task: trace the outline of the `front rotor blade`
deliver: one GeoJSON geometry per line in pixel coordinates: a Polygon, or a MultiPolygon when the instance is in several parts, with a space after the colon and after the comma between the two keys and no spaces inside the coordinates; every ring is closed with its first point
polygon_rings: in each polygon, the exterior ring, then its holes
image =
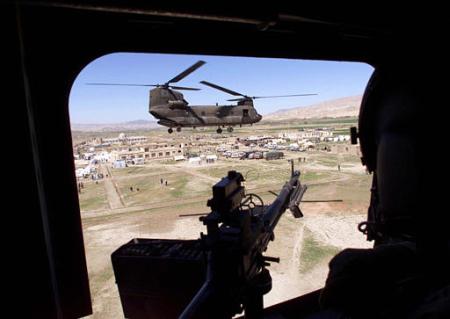
{"type": "Polygon", "coordinates": [[[303,94],[287,95],[270,96],[256,96],[250,97],[253,99],[269,98],[273,98],[288,97],[304,96],[308,96],[319,95],[316,93],[312,93],[314,94],[303,94]]]}
{"type": "Polygon", "coordinates": [[[242,101],[249,100],[249,98],[236,98],[232,99],[227,99],[227,101],[242,101]]]}
{"type": "Polygon", "coordinates": [[[167,84],[177,82],[179,81],[197,69],[206,63],[205,61],[200,60],[190,67],[173,78],[171,80],[167,81],[167,84]]]}
{"type": "Polygon", "coordinates": [[[157,87],[160,85],[154,84],[138,84],[120,83],[85,83],[88,85],[94,85],[117,86],[136,86],[153,87],[157,87]]]}
{"type": "Polygon", "coordinates": [[[202,89],[199,88],[183,87],[178,86],[169,86],[169,88],[177,90],[188,90],[197,91],[202,89]]]}
{"type": "Polygon", "coordinates": [[[206,81],[201,81],[200,83],[222,91],[235,96],[241,96],[246,97],[246,95],[242,94],[239,93],[223,87],[217,85],[206,81]]]}

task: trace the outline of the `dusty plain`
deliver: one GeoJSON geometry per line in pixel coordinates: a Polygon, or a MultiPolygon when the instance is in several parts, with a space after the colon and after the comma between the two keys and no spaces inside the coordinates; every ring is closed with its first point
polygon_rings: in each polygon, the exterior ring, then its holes
{"type": "MultiPolygon", "coordinates": [[[[180,214],[208,213],[206,202],[211,196],[211,187],[230,170],[240,171],[246,178],[245,186],[248,192],[259,194],[268,204],[275,198],[269,191],[277,192],[289,178],[290,165],[286,159],[294,159],[296,168],[302,170],[302,183],[309,185],[304,200],[324,200],[339,199],[343,202],[301,203],[301,209],[306,217],[296,220],[287,211],[280,221],[275,233],[275,241],[270,244],[267,255],[281,257],[281,262],[270,267],[273,280],[273,289],[265,298],[265,305],[271,305],[320,288],[325,283],[329,260],[337,253],[347,247],[370,247],[371,245],[357,229],[358,223],[364,220],[367,210],[371,180],[357,155],[328,152],[320,149],[324,145],[318,144],[316,149],[304,152],[284,151],[286,158],[277,160],[243,160],[220,157],[214,164],[191,164],[187,162],[163,161],[148,162],[143,165],[114,169],[108,164],[100,164],[101,168],[109,177],[96,182],[87,180],[79,195],[84,237],[94,314],[88,318],[124,318],[112,268],[110,256],[113,251],[133,238],[157,238],[196,239],[204,228],[197,217],[179,217],[180,214]],[[161,185],[160,179],[168,180],[168,186],[161,185]],[[300,156],[307,161],[299,161],[300,156]]],[[[342,119],[311,120],[293,123],[269,123],[235,129],[233,133],[223,133],[228,138],[244,138],[251,135],[275,134],[279,132],[296,130],[300,128],[333,127],[337,134],[347,134],[350,126],[356,125],[356,118],[342,119]]],[[[214,129],[188,129],[173,134],[170,138],[184,139],[199,135],[217,139],[214,129]]],[[[128,134],[144,135],[150,138],[169,138],[165,128],[147,131],[133,132],[128,134]]],[[[74,143],[93,136],[108,135],[112,133],[88,133],[73,132],[74,143]]]]}

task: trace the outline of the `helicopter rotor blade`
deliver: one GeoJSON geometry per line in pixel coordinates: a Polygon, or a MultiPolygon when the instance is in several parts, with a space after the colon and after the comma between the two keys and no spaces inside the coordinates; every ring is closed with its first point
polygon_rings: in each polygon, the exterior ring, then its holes
{"type": "Polygon", "coordinates": [[[91,85],[110,86],[135,86],[150,87],[154,87],[169,88],[177,90],[190,90],[195,91],[202,90],[199,88],[186,87],[176,86],[165,85],[155,84],[140,84],[122,83],[86,83],[87,85],[91,85]]]}
{"type": "Polygon", "coordinates": [[[247,97],[246,95],[236,92],[226,88],[220,86],[206,81],[200,81],[200,83],[222,91],[235,96],[240,96],[247,97]]]}
{"type": "Polygon", "coordinates": [[[199,88],[183,87],[180,86],[168,86],[169,88],[177,90],[188,90],[197,91],[202,89],[199,88]]]}
{"type": "Polygon", "coordinates": [[[253,96],[250,98],[254,99],[269,98],[275,98],[288,97],[305,96],[310,96],[319,95],[316,93],[312,93],[308,94],[301,94],[287,95],[269,96],[253,96]]]}
{"type": "Polygon", "coordinates": [[[251,98],[247,97],[242,97],[244,98],[237,98],[231,99],[227,99],[227,101],[243,101],[248,100],[250,99],[251,101],[251,98]]]}
{"type": "Polygon", "coordinates": [[[199,61],[176,76],[170,80],[165,83],[167,84],[177,82],[184,78],[206,63],[205,61],[199,60],[199,61]]]}
{"type": "Polygon", "coordinates": [[[140,84],[122,83],[86,83],[86,85],[93,85],[110,86],[136,86],[153,87],[157,87],[161,85],[156,84],[140,84]]]}
{"type": "Polygon", "coordinates": [[[239,98],[231,99],[226,100],[229,101],[242,101],[250,99],[253,100],[253,99],[272,98],[290,97],[301,96],[306,96],[319,95],[316,93],[310,94],[303,94],[287,95],[269,96],[256,96],[239,98]]]}
{"type": "Polygon", "coordinates": [[[200,60],[190,67],[173,78],[167,82],[163,84],[145,84],[123,83],[85,83],[88,85],[97,85],[120,86],[134,86],[155,87],[159,87],[166,88],[170,87],[174,89],[185,90],[201,90],[197,88],[170,86],[170,83],[177,82],[179,81],[206,63],[205,61],[200,60]]]}

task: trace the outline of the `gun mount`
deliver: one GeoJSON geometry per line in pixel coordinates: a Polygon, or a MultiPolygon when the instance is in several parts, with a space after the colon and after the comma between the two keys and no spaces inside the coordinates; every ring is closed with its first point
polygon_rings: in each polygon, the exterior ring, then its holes
{"type": "Polygon", "coordinates": [[[269,292],[273,286],[270,274],[266,267],[272,262],[279,262],[279,258],[270,257],[262,255],[267,249],[269,242],[274,239],[274,230],[282,214],[289,208],[296,218],[303,216],[298,206],[307,187],[300,183],[300,171],[293,171],[290,179],[283,187],[274,202],[270,205],[265,205],[260,197],[254,194],[245,194],[244,187],[240,184],[244,179],[240,173],[231,170],[227,176],[213,187],[213,198],[207,202],[211,209],[211,213],[200,219],[207,228],[207,234],[201,234],[201,241],[207,256],[207,270],[206,279],[202,287],[183,312],[179,318],[229,318],[245,310],[245,318],[261,318],[263,309],[263,295],[269,292]]]}
{"type": "Polygon", "coordinates": [[[274,230],[286,209],[290,209],[296,218],[304,216],[298,206],[307,187],[300,182],[300,172],[292,169],[291,178],[284,185],[274,201],[269,205],[265,205],[261,197],[255,194],[246,194],[243,184],[244,178],[239,172],[231,171],[213,187],[213,197],[206,203],[211,209],[210,213],[199,218],[207,228],[207,234],[200,233],[200,239],[193,241],[151,239],[135,239],[121,247],[112,254],[113,267],[126,318],[146,318],[161,315],[165,318],[230,318],[244,311],[246,318],[263,318],[263,296],[272,289],[272,280],[267,266],[272,262],[280,262],[278,258],[263,255],[270,241],[274,239],[274,230]],[[175,275],[171,276],[167,269],[175,275]]]}

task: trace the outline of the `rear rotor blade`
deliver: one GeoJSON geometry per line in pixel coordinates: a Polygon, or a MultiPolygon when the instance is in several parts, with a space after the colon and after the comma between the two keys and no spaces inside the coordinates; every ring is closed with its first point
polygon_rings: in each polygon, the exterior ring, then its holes
{"type": "Polygon", "coordinates": [[[269,96],[256,96],[250,97],[253,99],[270,98],[274,98],[289,97],[304,96],[308,96],[319,95],[316,93],[313,93],[309,94],[303,94],[287,95],[269,96]]]}
{"type": "Polygon", "coordinates": [[[206,81],[201,81],[200,83],[222,91],[235,96],[240,96],[247,97],[246,95],[239,93],[223,87],[217,85],[206,81]]]}
{"type": "Polygon", "coordinates": [[[271,98],[276,98],[287,97],[306,96],[319,95],[315,93],[313,94],[302,94],[288,95],[270,96],[256,96],[239,98],[229,99],[226,101],[242,101],[250,99],[254,99],[271,98]]]}
{"type": "Polygon", "coordinates": [[[170,80],[165,83],[167,84],[177,82],[184,78],[188,75],[193,72],[207,62],[200,60],[190,67],[176,76],[170,80]]]}

